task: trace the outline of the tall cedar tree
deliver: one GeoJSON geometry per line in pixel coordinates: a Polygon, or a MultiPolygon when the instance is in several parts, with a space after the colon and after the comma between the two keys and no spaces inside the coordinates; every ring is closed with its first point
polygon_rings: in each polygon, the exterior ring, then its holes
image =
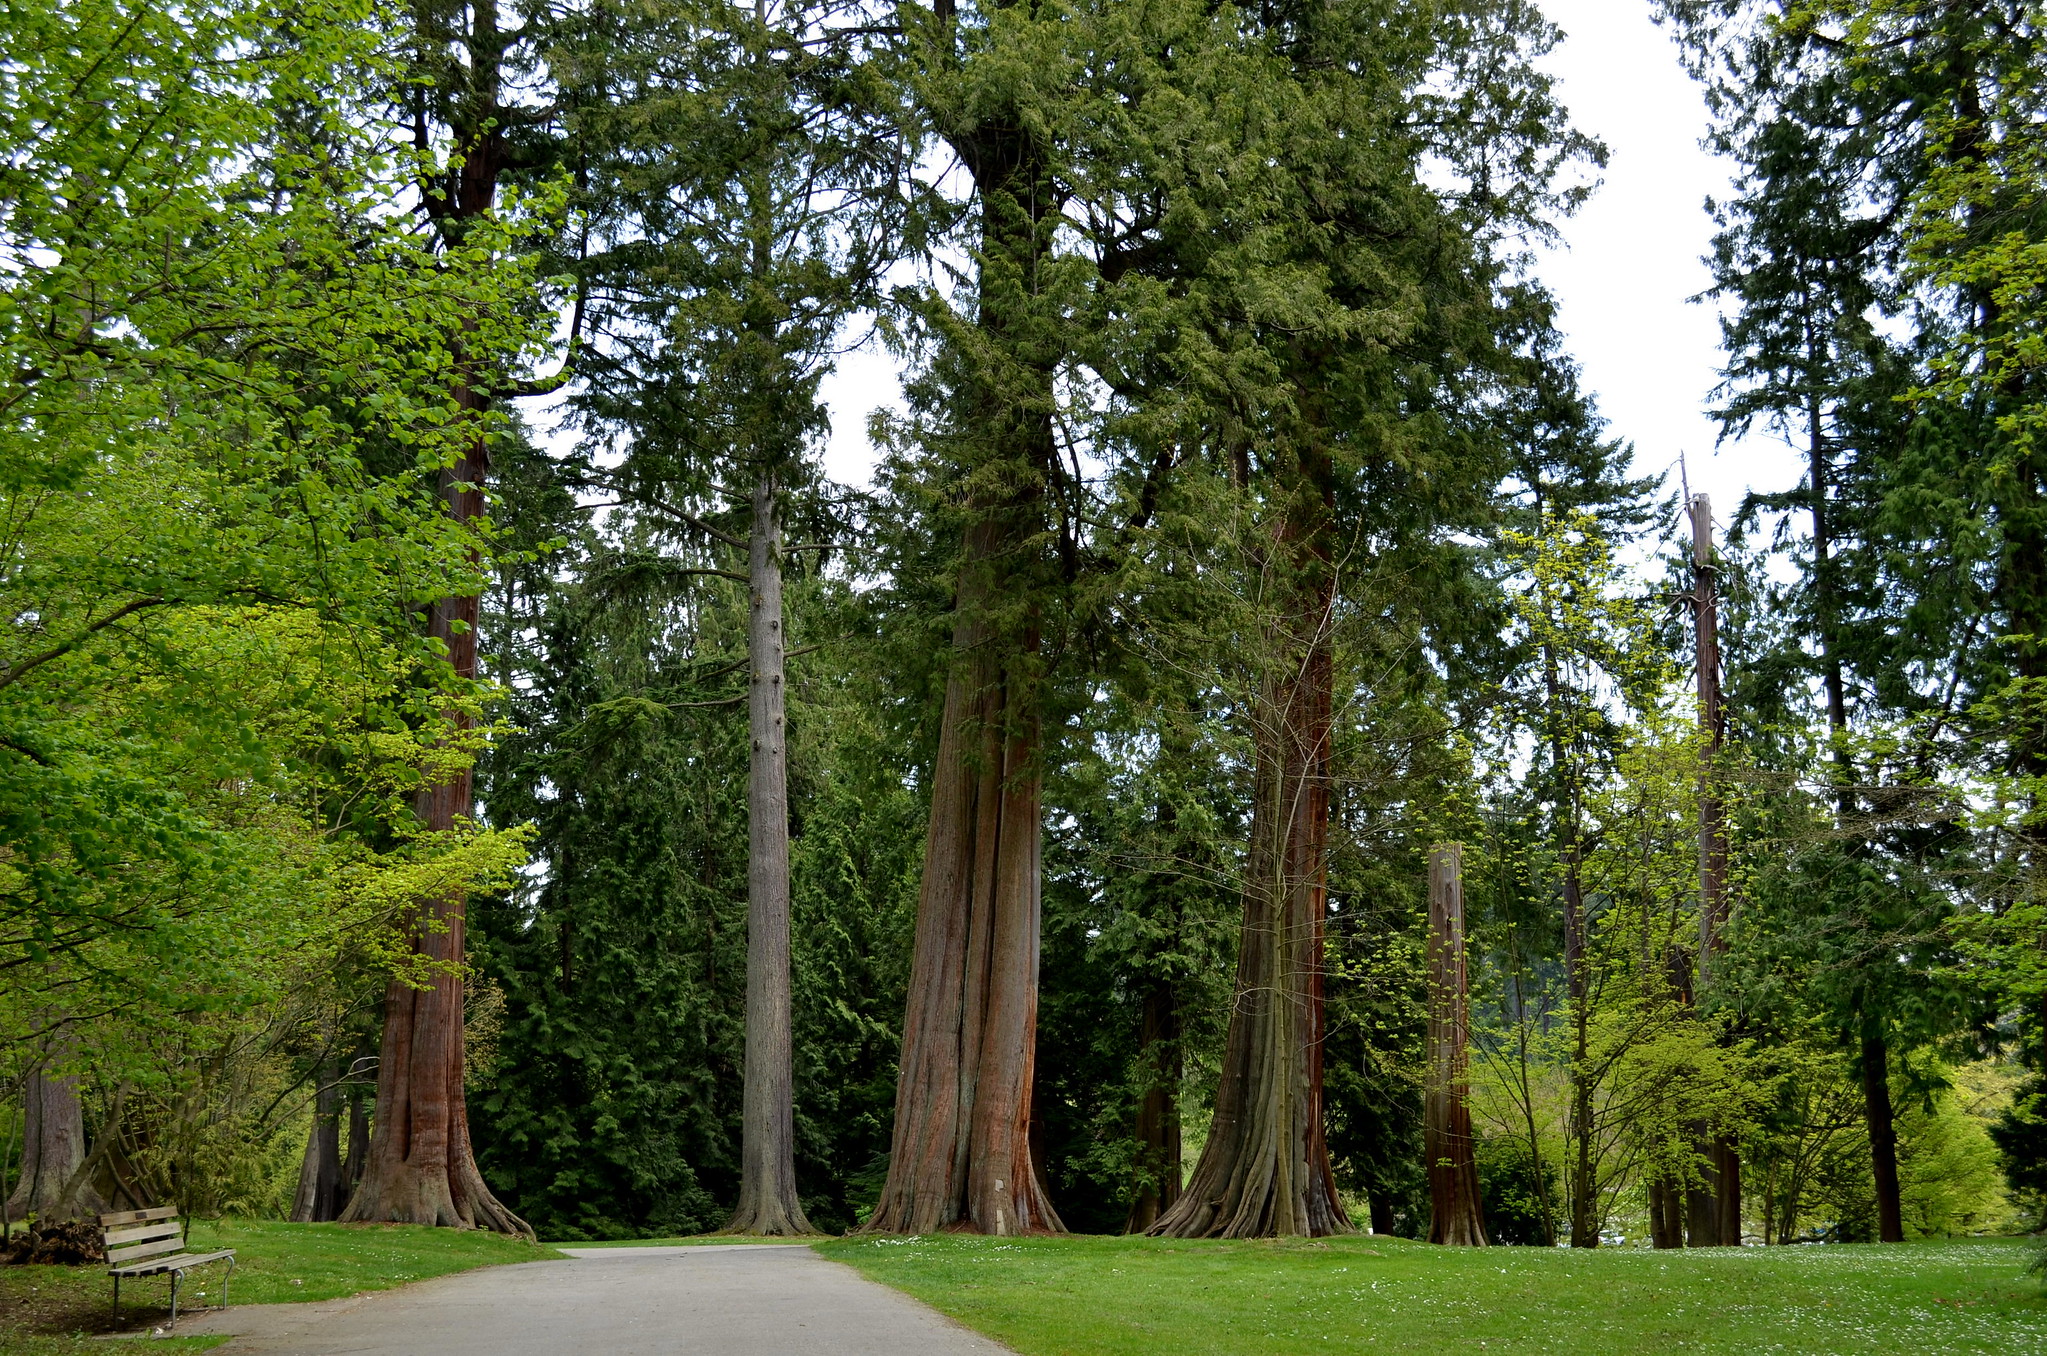
{"type": "Polygon", "coordinates": [[[1497,430],[1480,427],[1474,370],[1497,361],[1509,309],[1494,292],[1503,264],[1490,247],[1504,221],[1540,228],[1561,162],[1586,148],[1563,129],[1545,82],[1524,64],[1555,35],[1535,14],[1512,5],[1419,15],[1396,6],[1269,6],[1254,39],[1272,60],[1250,135],[1271,135],[1261,192],[1272,195],[1256,245],[1258,263],[1327,280],[1278,325],[1250,295],[1236,297],[1270,383],[1250,399],[1224,397],[1220,452],[1261,523],[1245,553],[1265,610],[1249,718],[1253,748],[1253,812],[1234,1005],[1209,1137],[1185,1192],[1152,1232],[1173,1236],[1322,1235],[1351,1229],[1338,1200],[1323,1120],[1324,954],[1335,728],[1340,649],[1350,583],[1404,558],[1450,564],[1444,529],[1486,520],[1503,466],[1497,430]],[[1444,125],[1418,113],[1428,79],[1446,73],[1468,139],[1434,145],[1417,128],[1444,125]],[[1468,175],[1465,192],[1434,193],[1422,184],[1418,162],[1432,152],[1468,175]],[[1499,118],[1508,106],[1550,114],[1545,136],[1515,144],[1536,124],[1499,118]]]}
{"type": "Polygon", "coordinates": [[[1036,44],[1051,67],[1034,78],[1056,83],[1063,15],[1016,3],[971,16],[942,0],[928,11],[907,7],[926,114],[971,181],[972,318],[950,335],[952,454],[966,475],[960,493],[966,519],[955,577],[951,657],[940,720],[888,1176],[868,1229],[917,1234],[953,1227],[998,1235],[1062,1229],[1030,1151],[1041,911],[1042,731],[1038,666],[1044,569],[1039,552],[1047,480],[1056,475],[1054,373],[1064,353],[1043,297],[1061,200],[1038,87],[1002,64],[1036,44]]]}
{"type": "MultiPolygon", "coordinates": [[[[362,1179],[341,1218],[347,1221],[428,1224],[532,1235],[529,1227],[495,1198],[477,1169],[468,1126],[463,985],[467,899],[453,893],[421,902],[410,926],[411,948],[434,968],[424,988],[395,977],[386,987],[384,1027],[379,1049],[376,1125],[362,1179]]],[[[420,185],[424,211],[451,246],[494,210],[504,174],[538,166],[531,134],[539,115],[505,98],[511,53],[522,39],[502,29],[497,0],[464,4],[432,0],[413,9],[417,81],[400,96],[426,170],[420,185]]],[[[440,598],[428,609],[428,632],[441,646],[457,681],[478,679],[479,595],[440,598]]],[[[467,525],[483,517],[490,464],[489,434],[480,432],[440,474],[440,492],[452,520],[467,525]]],[[[446,779],[419,792],[414,814],[430,832],[451,832],[474,819],[473,768],[466,759],[446,779]]],[[[449,396],[454,405],[480,418],[511,390],[501,377],[470,364],[458,369],[449,396]]],[[[473,728],[473,716],[465,709],[450,713],[456,730],[473,728]]]]}

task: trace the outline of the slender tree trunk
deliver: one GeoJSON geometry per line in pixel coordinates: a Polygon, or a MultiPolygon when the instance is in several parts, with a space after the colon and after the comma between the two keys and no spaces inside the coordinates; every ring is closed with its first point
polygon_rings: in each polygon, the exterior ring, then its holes
{"type": "Polygon", "coordinates": [[[1888,1049],[1880,1036],[1865,1035],[1861,1042],[1861,1073],[1879,1224],[1879,1240],[1885,1243],[1902,1243],[1904,1239],[1894,1113],[1888,1078],[1888,1049]]]}
{"type": "Polygon", "coordinates": [[[1571,1102],[1568,1136],[1572,1150],[1569,1167],[1570,1243],[1573,1248],[1594,1248],[1599,1245],[1594,1178],[1594,1091],[1590,1052],[1590,984],[1580,847],[1573,808],[1565,837],[1563,894],[1565,913],[1567,987],[1571,999],[1572,1053],[1570,1072],[1571,1102]]]}
{"type": "MultiPolygon", "coordinates": [[[[1820,609],[1819,627],[1830,733],[1834,736],[1837,832],[1847,837],[1856,805],[1852,768],[1845,742],[1848,726],[1843,666],[1840,655],[1840,606],[1832,559],[1827,445],[1816,381],[1807,412],[1809,424],[1809,489],[1813,544],[1813,566],[1820,609]]],[[[1888,1082],[1888,1049],[1882,1035],[1865,1032],[1861,1039],[1860,1059],[1863,1079],[1865,1120],[1882,1242],[1903,1242],[1903,1235],[1893,1114],[1888,1082]]],[[[1881,1014],[1863,1014],[1864,1023],[1881,1022],[1881,1014]]]]}
{"type": "Polygon", "coordinates": [[[40,1069],[30,1074],[24,1088],[22,1157],[16,1185],[5,1204],[5,1219],[11,1224],[33,1216],[39,1224],[94,1219],[107,1208],[90,1180],[82,1104],[75,1079],[67,1076],[49,1077],[40,1069]]]}
{"type": "Polygon", "coordinates": [[[1183,1174],[1182,1145],[1177,1100],[1183,1069],[1179,1013],[1174,987],[1169,980],[1158,980],[1147,990],[1142,1009],[1138,1062],[1147,1083],[1138,1107],[1136,1130],[1138,1182],[1125,1232],[1143,1234],[1180,1198],[1183,1174]]]}
{"type": "Polygon", "coordinates": [[[1325,539],[1332,509],[1325,466],[1304,463],[1295,483],[1281,485],[1272,562],[1279,595],[1290,600],[1271,637],[1270,666],[1254,705],[1254,805],[1234,999],[1209,1138],[1181,1200],[1151,1230],[1156,1235],[1182,1237],[1318,1236],[1355,1232],[1338,1200],[1322,1121],[1323,983],[1334,669],[1330,635],[1335,593],[1325,539]]]}
{"type": "MultiPolygon", "coordinates": [[[[1700,938],[1698,991],[1702,996],[1712,982],[1717,960],[1728,946],[1727,848],[1724,810],[1719,796],[1717,763],[1724,741],[1724,715],[1720,685],[1721,667],[1718,634],[1717,568],[1713,558],[1711,505],[1708,496],[1699,493],[1690,501],[1696,609],[1696,654],[1699,719],[1706,736],[1699,773],[1700,938]]],[[[1722,1132],[1702,1146],[1707,1163],[1702,1184],[1689,1194],[1691,1246],[1735,1246],[1741,1242],[1741,1177],[1738,1147],[1722,1132]]]]}
{"type": "Polygon", "coordinates": [[[298,1186],[289,1218],[295,1222],[325,1222],[335,1220],[346,1203],[342,1196],[342,1171],[339,1114],[340,1089],[333,1084],[331,1069],[323,1065],[317,1076],[320,1081],[298,1186]]]}
{"type": "Polygon", "coordinates": [[[1424,1148],[1432,1205],[1430,1243],[1484,1247],[1488,1241],[1484,1226],[1469,1105],[1468,1048],[1468,985],[1466,967],[1461,844],[1442,844],[1432,849],[1429,860],[1429,911],[1428,966],[1430,977],[1430,1006],[1427,1036],[1428,1066],[1424,1124],[1424,1148]]]}
{"type": "Polygon", "coordinates": [[[749,552],[750,605],[749,628],[750,687],[749,848],[748,962],[742,1136],[742,1182],[738,1205],[727,1231],[740,1234],[789,1235],[812,1233],[797,1194],[794,1165],[792,1022],[791,1010],[791,904],[785,720],[783,598],[776,480],[764,471],[755,490],[749,552]]]}

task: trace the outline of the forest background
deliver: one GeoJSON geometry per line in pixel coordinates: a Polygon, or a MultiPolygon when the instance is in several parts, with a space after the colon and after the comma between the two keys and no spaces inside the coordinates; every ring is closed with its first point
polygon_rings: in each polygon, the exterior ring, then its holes
{"type": "Polygon", "coordinates": [[[1162,1],[998,6],[209,4],[92,3],[7,10],[3,476],[7,658],[0,674],[0,1057],[16,1108],[0,1126],[13,1220],[167,1199],[189,1212],[409,1218],[579,1238],[693,1233],[776,1208],[822,1228],[914,1224],[931,1168],[950,1223],[1257,1232],[1430,1231],[1423,1128],[1427,850],[1465,844],[1476,1166],[1492,1242],[1873,1239],[2023,1227],[2047,1193],[2047,1001],[2037,860],[2047,623],[2038,6],[1665,1],[1739,175],[1716,212],[1715,287],[1727,317],[1722,426],[1790,437],[1807,463],[1795,490],[1722,507],[1707,569],[1692,569],[1685,487],[1638,478],[1580,382],[1530,253],[1586,195],[1604,153],[1570,125],[1538,63],[1558,35],[1522,0],[1213,8],[1162,1]],[[1021,1168],[986,1192],[901,1151],[945,1115],[928,1039],[948,1003],[1007,1032],[978,1076],[1009,1120],[971,1144],[1021,1168]],[[911,373],[872,488],[822,477],[820,383],[841,351],[872,333],[911,373]],[[979,1010],[914,960],[945,913],[942,861],[982,884],[997,959],[979,1010]],[[1692,664],[1702,578],[1719,601],[1723,716],[1701,721],[1692,664]],[[763,1079],[776,1007],[757,943],[787,929],[784,1128],[763,1079]],[[1202,1172],[1253,1163],[1277,1183],[1204,1218],[1202,1172]],[[758,1208],[741,1191],[780,1132],[790,1180],[758,1208]],[[521,400],[564,400],[569,435],[536,439],[521,400]],[[1731,1227],[1673,1213],[1725,1192],[1738,1163],[1731,1227]]]}

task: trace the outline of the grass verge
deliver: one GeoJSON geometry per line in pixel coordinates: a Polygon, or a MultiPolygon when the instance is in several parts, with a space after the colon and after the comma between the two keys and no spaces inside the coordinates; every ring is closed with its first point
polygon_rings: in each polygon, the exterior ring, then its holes
{"type": "Polygon", "coordinates": [[[1526,1353],[1706,1352],[1897,1353],[2047,1353],[2047,1290],[2024,1272],[2034,1249],[2019,1240],[1965,1240],[1903,1245],[1725,1249],[1661,1253],[1643,1250],[1448,1249],[1384,1237],[1241,1242],[1099,1238],[996,1239],[957,1236],[852,1239],[821,1243],[818,1249],[1031,1356],[1270,1356],[1375,1351],[1526,1353]]]}
{"type": "MultiPolygon", "coordinates": [[[[195,1252],[234,1248],[238,1255],[229,1296],[234,1305],[331,1299],[481,1267],[559,1257],[553,1249],[493,1234],[411,1226],[309,1224],[231,1219],[190,1223],[187,1246],[195,1252]]],[[[92,1335],[111,1332],[111,1281],[101,1267],[0,1266],[0,1352],[13,1356],[50,1356],[82,1350],[92,1335]]],[[[168,1316],[168,1276],[123,1281],[121,1331],[148,1330],[168,1316]]],[[[218,1304],[224,1266],[210,1266],[190,1273],[180,1287],[181,1306],[218,1304]]],[[[151,1346],[152,1351],[206,1350],[225,1338],[185,1338],[151,1346]]]]}

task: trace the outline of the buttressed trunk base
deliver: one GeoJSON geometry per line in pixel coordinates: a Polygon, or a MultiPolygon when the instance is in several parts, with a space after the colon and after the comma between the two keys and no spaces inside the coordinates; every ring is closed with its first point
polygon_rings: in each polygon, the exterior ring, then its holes
{"type": "Polygon", "coordinates": [[[1320,1236],[1355,1232],[1338,1199],[1323,1124],[1322,1094],[1324,941],[1333,670],[1326,634],[1334,596],[1324,574],[1307,584],[1282,646],[1299,661],[1279,663],[1259,694],[1254,730],[1254,806],[1234,1000],[1209,1137],[1181,1198],[1149,1232],[1158,1237],[1320,1236]]]}
{"type": "Polygon", "coordinates": [[[1037,1173],[1029,1146],[1039,964],[1041,813],[1040,729],[1028,667],[1028,646],[1001,645],[983,618],[987,585],[982,568],[998,553],[1000,531],[992,522],[970,531],[954,638],[955,670],[948,682],[933,778],[926,860],[918,911],[889,1177],[867,1230],[919,1234],[951,1229],[997,1235],[1064,1231],[1037,1173]]]}
{"type": "MultiPolygon", "coordinates": [[[[466,1116],[463,980],[466,900],[458,893],[423,902],[412,929],[411,948],[430,964],[430,982],[423,990],[395,978],[387,987],[373,1132],[362,1179],[341,1218],[351,1222],[390,1222],[491,1230],[532,1238],[532,1229],[493,1197],[476,1167],[466,1116]]],[[[477,675],[478,597],[444,597],[434,605],[429,625],[459,679],[477,675]]],[[[466,765],[445,781],[418,793],[414,812],[430,832],[449,832],[470,818],[474,807],[472,772],[466,765]]],[[[482,486],[488,467],[479,444],[462,461],[442,473],[442,493],[452,517],[464,522],[482,516],[482,486]]],[[[480,408],[481,397],[464,397],[480,408]]]]}

